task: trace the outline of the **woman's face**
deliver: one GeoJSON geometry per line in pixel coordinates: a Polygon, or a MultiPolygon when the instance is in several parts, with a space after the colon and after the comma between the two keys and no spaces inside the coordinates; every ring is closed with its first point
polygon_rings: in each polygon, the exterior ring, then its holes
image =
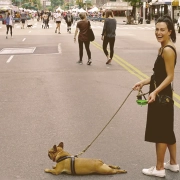
{"type": "Polygon", "coordinates": [[[157,39],[158,42],[162,43],[170,39],[171,30],[168,30],[167,26],[165,22],[160,22],[156,24],[155,35],[157,39]]]}

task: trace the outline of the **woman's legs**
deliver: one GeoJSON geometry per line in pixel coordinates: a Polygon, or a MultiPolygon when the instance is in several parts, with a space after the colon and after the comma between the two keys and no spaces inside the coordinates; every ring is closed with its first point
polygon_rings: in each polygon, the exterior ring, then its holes
{"type": "Polygon", "coordinates": [[[6,25],[6,29],[7,29],[6,33],[8,36],[9,29],[9,25],[6,25]]]}
{"type": "Polygon", "coordinates": [[[78,40],[79,46],[79,61],[81,61],[82,63],[83,51],[83,41],[78,40]]]}
{"type": "Polygon", "coordinates": [[[10,24],[10,28],[11,38],[12,36],[12,26],[10,24]]]}
{"type": "Polygon", "coordinates": [[[6,35],[6,40],[8,37],[9,27],[11,26],[7,25],[6,26],[6,30],[7,28],[6,35]]]}
{"type": "Polygon", "coordinates": [[[114,54],[114,49],[115,37],[111,38],[109,38],[110,48],[110,59],[112,59],[114,54]]]}
{"type": "Polygon", "coordinates": [[[169,145],[167,145],[170,155],[170,164],[173,165],[177,164],[176,157],[176,142],[175,144],[169,145]]]}
{"type": "Polygon", "coordinates": [[[89,47],[90,45],[90,41],[86,41],[84,42],[86,50],[88,57],[88,59],[91,59],[91,52],[89,47]]]}
{"type": "Polygon", "coordinates": [[[104,37],[103,44],[103,50],[106,56],[107,56],[107,61],[109,59],[108,50],[107,52],[108,39],[105,35],[104,37]]]}
{"type": "Polygon", "coordinates": [[[156,143],[156,150],[157,160],[156,169],[159,170],[163,170],[164,168],[164,161],[165,153],[167,148],[167,144],[161,143],[156,143]]]}

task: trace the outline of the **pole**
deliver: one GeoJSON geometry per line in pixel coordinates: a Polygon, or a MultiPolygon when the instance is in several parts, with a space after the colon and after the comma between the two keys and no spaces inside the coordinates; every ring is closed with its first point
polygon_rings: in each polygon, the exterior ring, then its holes
{"type": "Polygon", "coordinates": [[[143,5],[143,24],[146,24],[145,15],[146,2],[144,0],[143,5]]]}

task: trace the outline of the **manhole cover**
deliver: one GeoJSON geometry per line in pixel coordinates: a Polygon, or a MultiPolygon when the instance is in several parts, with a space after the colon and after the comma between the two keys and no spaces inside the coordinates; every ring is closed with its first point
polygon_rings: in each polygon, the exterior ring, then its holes
{"type": "Polygon", "coordinates": [[[28,48],[5,48],[0,51],[0,54],[25,54],[34,53],[34,52],[36,48],[37,47],[30,47],[28,48]]]}

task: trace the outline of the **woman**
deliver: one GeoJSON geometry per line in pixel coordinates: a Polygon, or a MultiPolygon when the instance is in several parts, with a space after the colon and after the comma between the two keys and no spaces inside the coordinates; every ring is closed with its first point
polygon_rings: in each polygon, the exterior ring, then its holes
{"type": "Polygon", "coordinates": [[[13,18],[10,14],[10,13],[7,14],[6,23],[6,29],[7,27],[6,36],[6,40],[8,37],[8,33],[10,28],[11,39],[12,37],[12,32],[13,22],[13,18]]]}
{"type": "Polygon", "coordinates": [[[60,32],[60,26],[62,19],[62,14],[61,14],[59,9],[57,13],[56,13],[54,17],[56,22],[56,26],[57,24],[55,32],[56,34],[58,29],[58,34],[62,34],[60,32]]]}
{"type": "Polygon", "coordinates": [[[162,106],[158,103],[158,95],[165,94],[172,98],[172,87],[171,83],[174,77],[174,69],[176,62],[176,49],[174,45],[176,39],[176,35],[174,27],[172,20],[169,16],[163,16],[158,19],[156,23],[155,35],[158,41],[161,45],[158,52],[158,55],[153,68],[154,73],[150,78],[141,81],[135,84],[133,88],[135,90],[139,90],[145,85],[150,84],[150,88],[148,100],[148,108],[146,129],[145,136],[145,141],[152,142],[156,144],[156,153],[157,159],[156,166],[152,167],[149,169],[142,169],[143,174],[148,175],[161,177],[165,177],[165,169],[168,169],[174,172],[179,172],[179,166],[176,161],[176,140],[173,128],[174,122],[174,107],[173,103],[168,105],[162,106]],[[170,161],[164,163],[165,154],[167,147],[170,154],[170,161]]]}
{"type": "Polygon", "coordinates": [[[101,39],[103,40],[103,50],[107,58],[107,60],[106,64],[110,64],[112,60],[114,53],[114,48],[115,38],[116,32],[115,34],[116,29],[116,25],[117,23],[115,19],[114,18],[113,12],[110,10],[106,11],[106,12],[104,24],[102,35],[101,39]],[[107,46],[109,42],[110,48],[110,57],[108,52],[107,50],[107,46]]]}
{"type": "Polygon", "coordinates": [[[78,22],[76,28],[74,38],[74,42],[76,42],[76,37],[79,31],[78,39],[79,47],[79,61],[76,63],[82,64],[83,52],[83,43],[85,46],[88,58],[87,65],[91,65],[92,62],[91,57],[91,52],[89,47],[90,45],[90,40],[88,38],[88,30],[91,26],[89,21],[86,18],[86,14],[84,13],[80,13],[79,16],[81,20],[81,21],[78,22]]]}
{"type": "Polygon", "coordinates": [[[66,22],[67,26],[67,32],[71,33],[71,26],[73,22],[73,18],[72,14],[68,11],[68,12],[64,18],[66,22]]]}

